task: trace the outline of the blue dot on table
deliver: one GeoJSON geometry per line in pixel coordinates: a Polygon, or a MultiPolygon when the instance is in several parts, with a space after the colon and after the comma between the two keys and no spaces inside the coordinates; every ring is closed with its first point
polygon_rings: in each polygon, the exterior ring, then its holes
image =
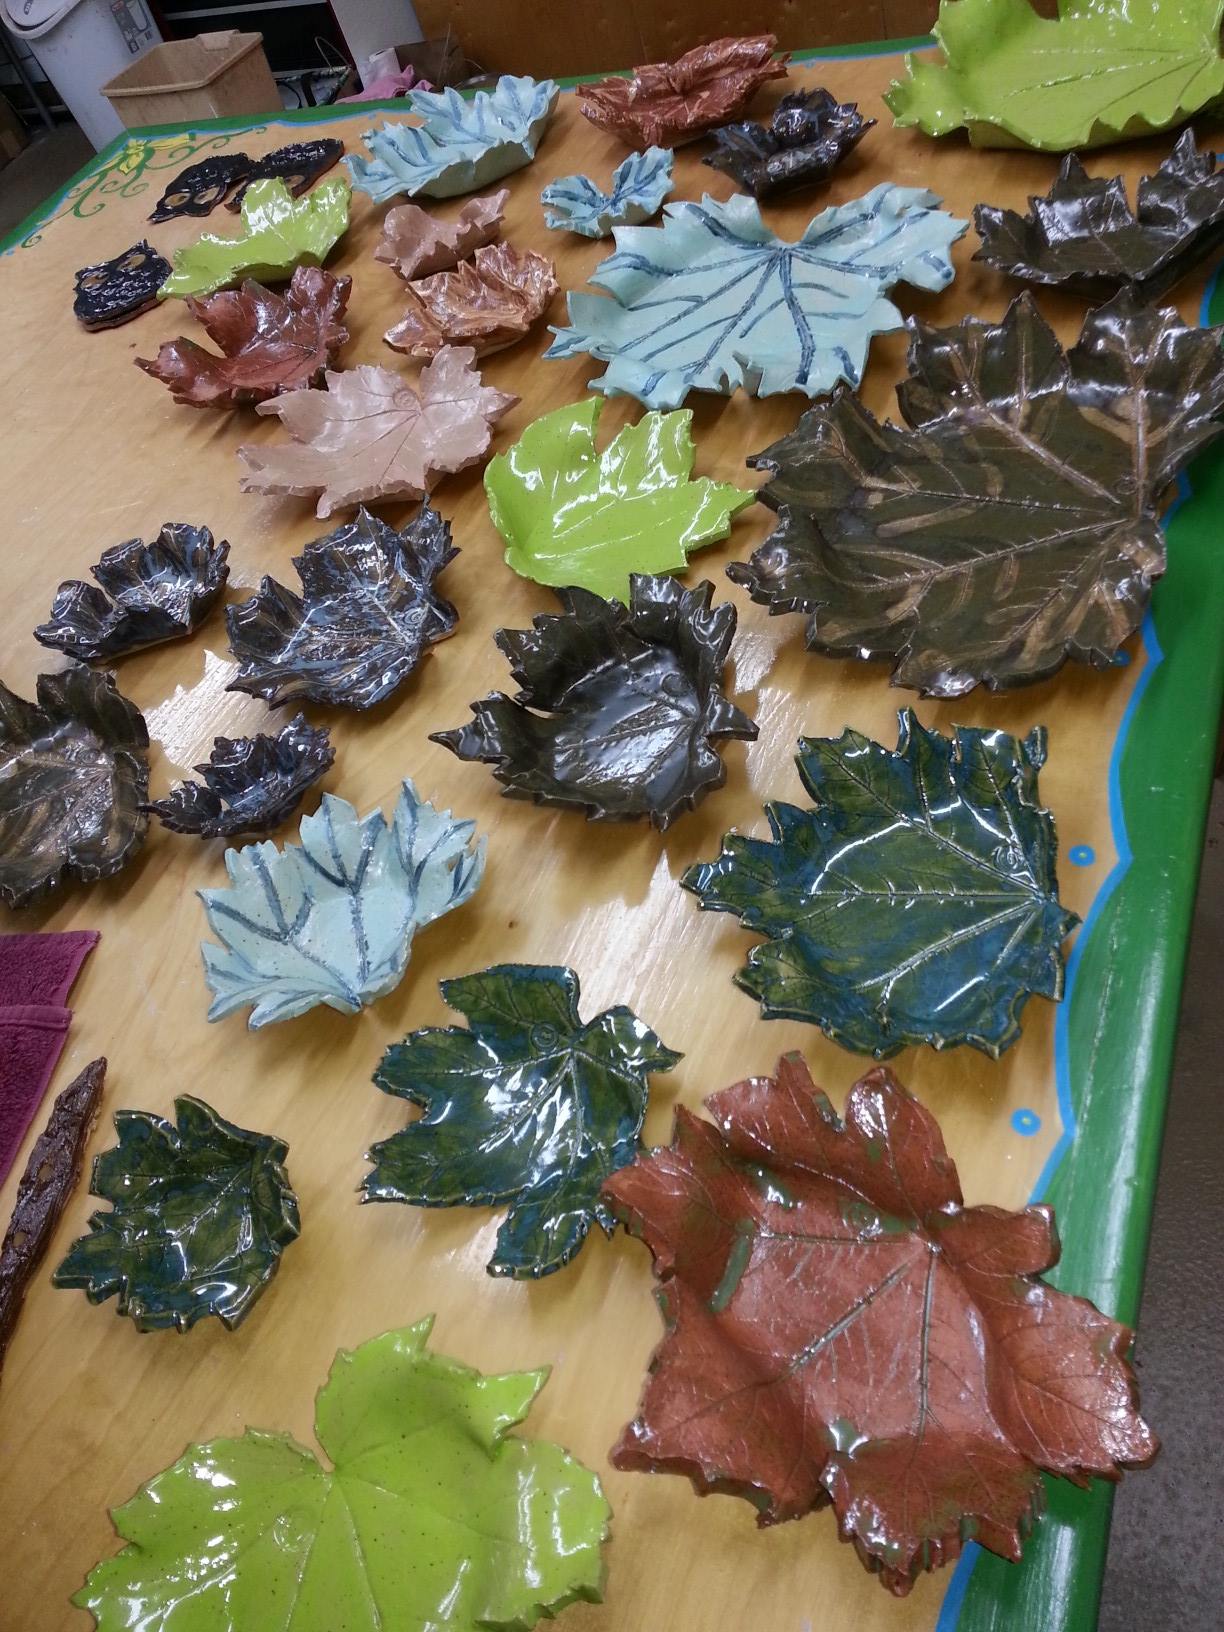
{"type": "Polygon", "coordinates": [[[1011,1124],[1014,1131],[1025,1137],[1030,1137],[1036,1134],[1041,1128],[1041,1117],[1034,1111],[1027,1108],[1019,1108],[1012,1113],[1011,1124]]]}
{"type": "Polygon", "coordinates": [[[1084,867],[1091,865],[1095,860],[1095,852],[1091,846],[1085,845],[1075,845],[1068,851],[1068,859],[1074,865],[1084,867]]]}
{"type": "Polygon", "coordinates": [[[1131,661],[1131,657],[1129,653],[1125,651],[1118,651],[1114,656],[1112,660],[1113,666],[1118,666],[1120,667],[1129,665],[1131,661]]]}

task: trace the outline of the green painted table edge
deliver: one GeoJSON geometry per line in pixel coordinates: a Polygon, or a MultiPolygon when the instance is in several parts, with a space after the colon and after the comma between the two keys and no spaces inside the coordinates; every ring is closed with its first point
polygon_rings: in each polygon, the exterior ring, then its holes
{"type": "MultiPolygon", "coordinates": [[[[1140,1298],[1186,955],[1224,692],[1224,644],[1218,637],[1224,601],[1224,553],[1217,548],[1213,518],[1224,510],[1224,453],[1214,450],[1196,461],[1166,522],[1170,559],[1143,630],[1145,666],[1114,743],[1110,769],[1111,823],[1119,862],[1098,893],[1073,949],[1055,1043],[1063,1133],[1033,1194],[1055,1206],[1066,1250],[1051,1280],[1087,1296],[1124,1321],[1134,1322],[1140,1298]]],[[[1029,1543],[1019,1569],[971,1544],[949,1580],[936,1632],[1009,1632],[1037,1626],[1044,1632],[1084,1632],[1095,1623],[1108,1540],[1113,1487],[1099,1484],[1086,1493],[1051,1479],[1046,1518],[1029,1543]]],[[[183,163],[214,135],[276,124],[312,124],[359,113],[402,112],[402,101],[285,111],[261,125],[249,116],[127,130],[0,241],[0,254],[38,243],[41,229],[63,213],[92,213],[103,205],[94,195],[109,180],[118,193],[152,170],[183,163]],[[156,166],[144,143],[182,136],[156,166]],[[132,167],[118,169],[130,148],[132,167]]],[[[933,43],[924,37],[793,53],[796,63],[895,54],[933,43]]],[[[1203,321],[1224,323],[1224,290],[1217,269],[1203,302],[1203,321]]],[[[560,80],[566,90],[603,75],[560,80]]]]}

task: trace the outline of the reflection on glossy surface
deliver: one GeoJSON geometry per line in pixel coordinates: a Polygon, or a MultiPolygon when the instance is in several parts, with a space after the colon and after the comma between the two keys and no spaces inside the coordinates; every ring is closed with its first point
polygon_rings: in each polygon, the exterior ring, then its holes
{"type": "Polygon", "coordinates": [[[408,305],[401,319],[384,333],[384,341],[389,347],[419,359],[431,358],[447,344],[471,345],[478,356],[499,350],[524,337],[543,314],[557,290],[554,262],[532,251],[519,251],[504,242],[476,250],[474,257],[455,268],[409,284],[403,292],[408,305]]]}
{"type": "Polygon", "coordinates": [[[715,149],[702,162],[731,176],[745,189],[759,198],[826,181],[877,121],[861,116],[855,103],[842,104],[826,90],[820,88],[786,95],[779,103],[768,126],[755,123],[730,124],[712,132],[715,149]]]}
{"type": "Polygon", "coordinates": [[[842,1046],[883,1058],[917,1042],[943,1048],[966,1042],[995,1057],[1020,1037],[1019,1014],[1032,992],[1057,1000],[1063,990],[1062,940],[1078,919],[1059,905],[1054,865],[1056,839],[1052,816],[1038,802],[1037,775],[1046,755],[1044,732],[1038,727],[1023,741],[1002,732],[957,728],[951,740],[925,729],[909,710],[901,712],[898,748],[892,753],[850,728],[838,739],[802,739],[797,764],[814,809],[772,803],[766,807],[772,841],[729,834],[718,859],[689,868],[682,881],[707,909],[734,912],[747,928],[770,937],[734,978],[760,1004],[765,1017],[810,1021],[842,1046]]]}
{"type": "Polygon", "coordinates": [[[642,153],[631,154],[613,170],[611,190],[605,193],[583,174],[560,177],[541,190],[541,203],[546,206],[546,226],[566,230],[591,238],[609,237],[614,226],[642,224],[656,215],[672,188],[673,154],[671,149],[652,146],[642,153]]]}
{"type": "Polygon", "coordinates": [[[470,200],[461,207],[453,221],[441,221],[427,209],[413,204],[402,205],[388,211],[383,220],[382,235],[374,251],[374,259],[390,265],[401,278],[410,280],[446,270],[457,265],[475,250],[495,241],[499,234],[510,190],[504,189],[484,197],[470,200]]]}
{"type": "Polygon", "coordinates": [[[474,718],[470,725],[431,736],[462,758],[489,762],[508,793],[585,810],[594,817],[648,817],[661,830],[727,778],[717,746],[718,738],[756,739],[756,725],[723,694],[723,674],[737,621],[731,602],[711,610],[713,586],[706,581],[690,592],[670,578],[634,575],[628,608],[577,589],[557,591],[566,612],[561,616],[538,616],[531,631],[499,630],[496,639],[521,690],[514,699],[497,692],[472,705],[474,718]]]}
{"type": "Polygon", "coordinates": [[[204,296],[250,277],[263,283],[287,280],[298,265],[319,266],[346,230],[349,217],[350,188],[341,178],[333,178],[302,200],[295,200],[281,180],[264,180],[253,183],[247,191],[241,209],[243,233],[235,239],[208,234],[175,253],[173,271],[157,291],[158,298],[204,296]]]}
{"type": "Polygon", "coordinates": [[[255,161],[245,152],[232,152],[225,154],[215,154],[187,166],[167,186],[148,218],[150,222],[158,223],[182,216],[205,217],[238,186],[250,177],[255,161]]]}
{"type": "Polygon", "coordinates": [[[340,1632],[415,1632],[420,1629],[472,1632],[495,1626],[525,1631],[577,1600],[599,1602],[602,1589],[601,1547],[611,1515],[597,1476],[553,1442],[512,1436],[548,1377],[547,1369],[487,1376],[428,1350],[432,1316],[338,1354],[316,1402],[315,1429],[330,1469],[286,1434],[249,1428],[243,1437],[195,1445],[111,1515],[127,1548],[96,1566],[72,1601],[95,1614],[100,1632],[149,1632],[190,1621],[218,1632],[340,1632]]]}
{"type": "Polygon", "coordinates": [[[111,260],[90,265],[77,271],[75,281],[74,314],[87,330],[119,326],[155,305],[160,287],[170,272],[170,265],[147,241],[141,240],[111,260]]]}
{"type": "Polygon", "coordinates": [[[851,1089],[843,1123],[797,1053],[782,1058],[775,1077],[754,1077],[707,1100],[713,1123],[679,1110],[672,1144],[611,1176],[604,1197],[654,1257],[667,1333],[652,1360],[639,1412],[611,1454],[618,1468],[686,1473],[698,1491],[744,1495],[765,1524],[797,1518],[831,1501],[842,1533],[885,1587],[903,1597],[921,1573],[957,1559],[968,1537],[1015,1561],[1041,1507],[1041,1470],[1081,1482],[1152,1462],[1159,1443],[1138,1414],[1138,1384],[1126,1358],[1134,1334],[1089,1304],[1036,1278],[1058,1260],[1059,1246],[1049,1208],[966,1207],[936,1121],[884,1068],[873,1071],[851,1089]]]}
{"type": "Polygon", "coordinates": [[[56,1287],[82,1289],[93,1304],[118,1294],[117,1314],[130,1316],[141,1332],[172,1327],[184,1332],[205,1316],[216,1315],[229,1330],[243,1321],[278,1269],[282,1249],[299,1234],[298,1204],[283,1164],[288,1146],[279,1139],[234,1126],[202,1100],[186,1095],[175,1100],[176,1123],[147,1112],[120,1110],[113,1116],[119,1143],[94,1159],[90,1193],[112,1203],[112,1211],[92,1214],[89,1233],[75,1242],[52,1277],[56,1287]]]}
{"type": "Polygon", "coordinates": [[[300,713],[273,737],[262,733],[238,740],[217,736],[209,762],[194,767],[203,781],[182,783],[161,800],[145,806],[174,832],[196,834],[205,839],[271,831],[290,816],[310,788],[332,766],[335,756],[326,729],[312,727],[300,713]]]}
{"type": "Polygon", "coordinates": [[[765,34],[758,36],[722,38],[699,45],[674,61],[638,66],[630,78],[616,77],[576,87],[583,114],[594,124],[617,135],[630,146],[644,150],[654,145],[672,147],[694,140],[715,125],[737,118],[766,81],[786,77],[789,53],[775,59],[776,36],[765,34]]]}
{"type": "Polygon", "coordinates": [[[562,1268],[577,1253],[593,1223],[611,1234],[615,1224],[598,1194],[605,1177],[634,1159],[646,1109],[649,1073],[669,1071],[681,1058],[623,1005],[584,1023],[579,1016],[579,977],[568,968],[506,964],[440,985],[445,1003],[465,1017],[470,1027],[420,1030],[388,1049],[374,1077],[378,1087],[421,1108],[423,1116],[371,1149],[372,1172],[362,1181],[363,1199],[432,1207],[510,1205],[487,1268],[490,1274],[536,1279],[562,1268]]]}

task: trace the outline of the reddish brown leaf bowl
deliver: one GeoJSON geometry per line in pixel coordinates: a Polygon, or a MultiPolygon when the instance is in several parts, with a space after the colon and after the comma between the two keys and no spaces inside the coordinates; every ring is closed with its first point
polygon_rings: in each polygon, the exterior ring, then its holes
{"type": "Polygon", "coordinates": [[[631,78],[612,78],[576,88],[586,118],[636,148],[673,147],[694,140],[708,130],[739,118],[759,88],[770,79],[786,77],[789,55],[772,56],[778,41],[773,34],[748,37],[722,38],[694,48],[673,62],[638,66],[631,78]]]}

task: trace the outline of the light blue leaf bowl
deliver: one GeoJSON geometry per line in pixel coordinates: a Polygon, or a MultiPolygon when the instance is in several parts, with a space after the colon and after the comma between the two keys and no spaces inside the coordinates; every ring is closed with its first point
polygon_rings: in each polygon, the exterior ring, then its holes
{"type": "Polygon", "coordinates": [[[653,146],[640,153],[633,153],[613,171],[611,192],[605,194],[584,174],[559,178],[541,191],[541,202],[549,208],[545,217],[548,228],[567,230],[593,239],[610,236],[614,226],[640,224],[656,216],[672,187],[673,151],[653,146]]]}
{"type": "Polygon", "coordinates": [[[354,187],[380,203],[398,195],[444,198],[472,192],[530,163],[556,104],[560,89],[554,81],[503,75],[491,92],[478,92],[466,99],[451,87],[439,92],[412,91],[406,98],[411,112],[423,118],[421,126],[389,121],[363,135],[374,158],[354,155],[345,158],[354,187]]]}

